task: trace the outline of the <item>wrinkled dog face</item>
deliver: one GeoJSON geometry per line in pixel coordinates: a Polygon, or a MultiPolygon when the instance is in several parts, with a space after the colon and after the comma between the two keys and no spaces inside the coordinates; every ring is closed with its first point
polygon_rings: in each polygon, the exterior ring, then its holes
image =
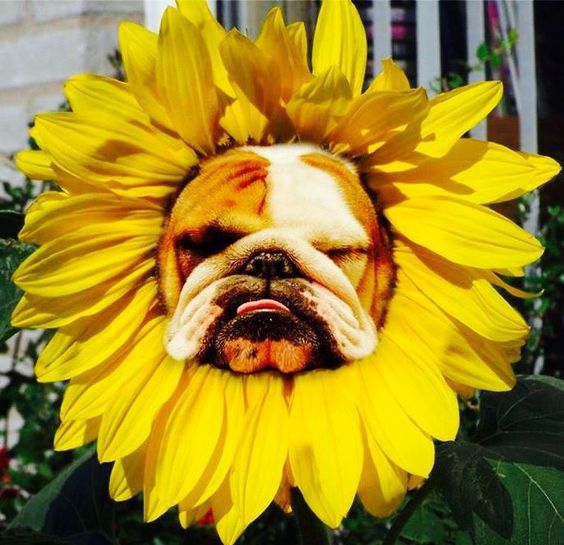
{"type": "Polygon", "coordinates": [[[238,148],[203,163],[199,173],[183,190],[176,201],[159,245],[159,278],[161,295],[170,318],[165,344],[170,355],[177,359],[193,359],[242,373],[251,373],[269,369],[290,373],[321,367],[331,368],[373,353],[377,343],[377,328],[382,322],[394,279],[389,239],[352,166],[310,145],[287,144],[274,146],[238,148]]]}

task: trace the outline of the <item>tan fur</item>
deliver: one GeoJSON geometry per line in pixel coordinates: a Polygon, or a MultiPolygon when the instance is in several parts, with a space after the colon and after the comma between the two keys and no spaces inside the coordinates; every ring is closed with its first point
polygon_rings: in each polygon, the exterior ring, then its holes
{"type": "Polygon", "coordinates": [[[335,178],[343,191],[347,203],[357,218],[370,234],[370,238],[372,242],[368,252],[368,260],[364,267],[362,277],[356,286],[357,292],[364,303],[370,301],[371,314],[377,326],[383,325],[387,304],[392,294],[392,290],[395,277],[395,271],[392,259],[392,245],[388,234],[381,224],[380,219],[371,201],[359,182],[359,177],[340,161],[323,154],[309,154],[301,157],[306,163],[331,173],[335,178]]]}
{"type": "Polygon", "coordinates": [[[200,244],[205,247],[205,233],[210,228],[214,228],[237,232],[242,236],[266,228],[269,224],[264,207],[266,191],[267,160],[251,152],[242,152],[237,150],[203,162],[198,176],[191,180],[180,194],[165,227],[165,232],[159,244],[158,255],[161,293],[169,313],[174,311],[183,283],[192,271],[206,257],[197,251],[181,248],[183,237],[189,237],[196,246],[200,244]]]}
{"type": "MultiPolygon", "coordinates": [[[[299,156],[298,162],[285,168],[285,162],[277,158],[277,170],[270,172],[271,158],[276,156],[277,150],[270,148],[235,149],[203,162],[198,173],[179,194],[158,247],[159,283],[161,296],[171,317],[178,315],[179,299],[184,306],[201,288],[188,292],[183,289],[195,268],[196,285],[205,287],[205,265],[209,262],[215,283],[228,274],[240,247],[245,258],[243,241],[263,233],[280,233],[279,247],[290,251],[292,239],[308,244],[314,255],[321,251],[334,262],[345,275],[341,283],[348,284],[353,296],[355,291],[361,306],[370,314],[377,328],[383,324],[387,303],[391,295],[395,274],[391,253],[391,242],[375,208],[351,165],[312,147],[299,156]],[[311,175],[322,184],[331,184],[318,189],[324,193],[326,205],[343,211],[328,216],[316,203],[316,195],[303,199],[296,185],[296,195],[289,195],[294,183],[292,165],[300,162],[308,166],[297,170],[303,178],[296,177],[295,184],[306,184],[301,189],[312,187],[311,175]],[[348,221],[345,238],[338,239],[348,221]],[[324,172],[316,175],[309,168],[324,172]],[[325,222],[321,229],[316,221],[325,222]]],[[[275,368],[285,374],[307,369],[310,347],[296,344],[286,340],[254,342],[242,338],[229,340],[225,348],[232,370],[245,373],[275,368]]],[[[306,191],[317,192],[317,185],[306,191]]]]}
{"type": "Polygon", "coordinates": [[[246,339],[238,339],[227,343],[226,352],[230,361],[230,366],[233,371],[247,374],[267,369],[276,369],[283,373],[296,373],[306,369],[312,350],[311,346],[303,345],[297,345],[286,340],[270,340],[253,343],[246,339]]]}

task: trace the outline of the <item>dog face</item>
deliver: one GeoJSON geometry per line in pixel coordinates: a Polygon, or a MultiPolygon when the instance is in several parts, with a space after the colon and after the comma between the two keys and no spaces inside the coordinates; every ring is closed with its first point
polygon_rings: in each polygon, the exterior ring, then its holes
{"type": "Polygon", "coordinates": [[[288,374],[320,367],[330,368],[371,354],[377,345],[377,329],[382,323],[394,280],[394,273],[389,238],[352,165],[331,155],[312,145],[285,144],[273,146],[237,148],[202,163],[199,173],[179,194],[165,227],[158,253],[160,294],[170,318],[165,344],[170,355],[177,359],[193,359],[241,373],[251,373],[272,369],[288,374]]]}

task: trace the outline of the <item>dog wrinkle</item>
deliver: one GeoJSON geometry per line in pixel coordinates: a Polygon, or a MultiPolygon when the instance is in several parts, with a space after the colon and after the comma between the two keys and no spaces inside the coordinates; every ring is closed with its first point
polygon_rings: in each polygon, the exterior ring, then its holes
{"type": "MultiPolygon", "coordinates": [[[[391,257],[391,243],[369,196],[365,191],[353,165],[309,144],[286,144],[261,147],[238,148],[204,161],[196,177],[185,186],[175,204],[158,247],[159,287],[170,317],[166,340],[168,350],[174,357],[187,353],[186,360],[199,356],[225,318],[226,306],[218,303],[219,293],[237,289],[237,284],[252,277],[240,274],[240,266],[259,251],[283,251],[299,266],[293,288],[302,305],[308,305],[322,339],[325,327],[336,350],[347,360],[358,359],[373,351],[377,343],[376,325],[380,326],[392,291],[395,274],[391,257]],[[198,248],[208,243],[207,234],[216,232],[234,235],[210,248],[198,248]],[[331,259],[327,253],[345,246],[353,250],[344,259],[331,259]],[[177,244],[186,235],[190,244],[177,244]]],[[[250,340],[243,337],[224,339],[233,344],[233,358],[247,361],[246,366],[258,370],[275,367],[282,372],[297,372],[308,349],[310,359],[316,344],[292,344],[293,339],[250,340]]],[[[264,281],[251,289],[248,301],[270,294],[274,288],[264,281]]]]}

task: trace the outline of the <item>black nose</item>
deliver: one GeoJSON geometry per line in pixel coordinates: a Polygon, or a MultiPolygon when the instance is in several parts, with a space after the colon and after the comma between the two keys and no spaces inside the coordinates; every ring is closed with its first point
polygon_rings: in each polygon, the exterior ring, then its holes
{"type": "Polygon", "coordinates": [[[284,252],[272,251],[264,251],[253,255],[243,266],[242,273],[262,278],[286,278],[298,276],[298,271],[292,260],[284,252]]]}

